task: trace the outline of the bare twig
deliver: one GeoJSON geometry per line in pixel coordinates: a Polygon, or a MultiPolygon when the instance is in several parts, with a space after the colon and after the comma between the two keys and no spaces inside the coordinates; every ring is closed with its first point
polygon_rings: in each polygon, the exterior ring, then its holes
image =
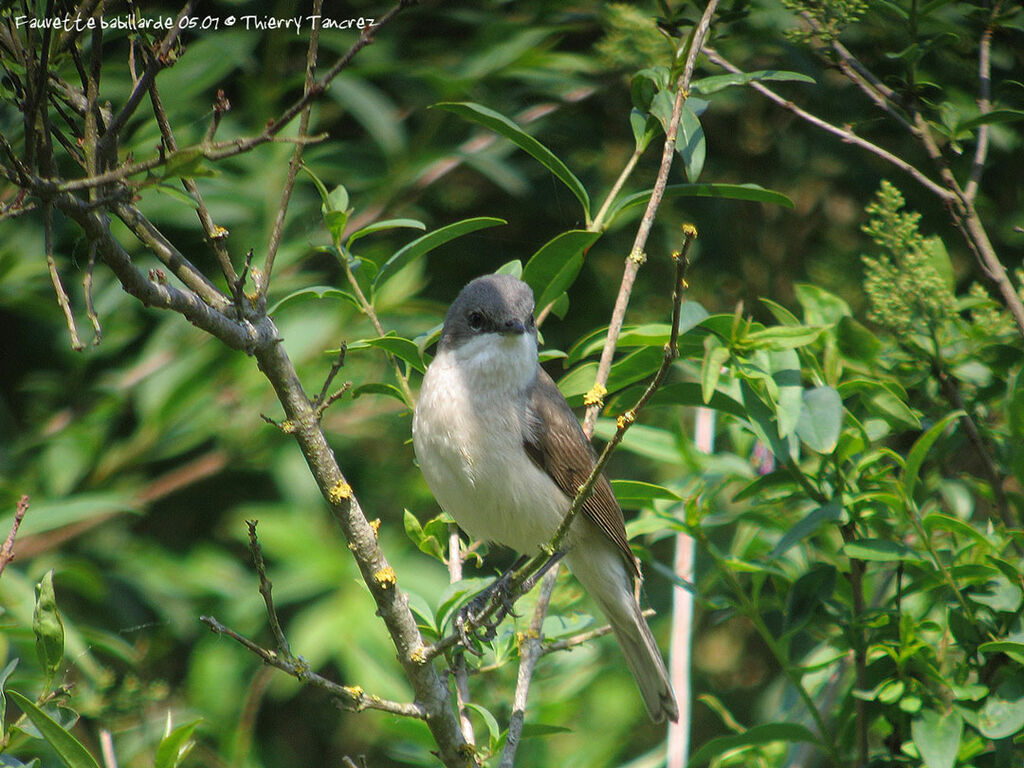
{"type": "MultiPolygon", "coordinates": [[[[779,95],[763,84],[755,81],[747,84],[754,90],[809,123],[840,138],[845,142],[861,147],[910,175],[940,199],[951,200],[954,194],[928,177],[915,166],[881,147],[859,136],[848,126],[839,127],[805,110],[791,101],[779,95]]],[[[705,46],[704,51],[709,60],[730,72],[737,73],[743,72],[712,48],[705,46]]]]}
{"type": "Polygon", "coordinates": [[[352,382],[347,382],[332,394],[328,395],[328,391],[336,375],[344,365],[347,349],[347,345],[344,341],[340,348],[339,353],[329,372],[319,393],[312,401],[318,419],[322,417],[327,408],[347,392],[352,387],[352,382]]]}
{"type": "Polygon", "coordinates": [[[0,552],[0,574],[14,558],[14,542],[23,519],[29,507],[29,497],[26,495],[22,495],[16,507],[12,526],[4,543],[0,552]]]}
{"type": "Polygon", "coordinates": [[[128,99],[122,108],[107,126],[106,131],[100,139],[97,149],[101,156],[113,150],[117,145],[120,131],[134,113],[142,99],[149,89],[159,71],[170,64],[170,60],[168,54],[178,39],[182,26],[180,22],[191,14],[192,0],[187,1],[177,17],[173,26],[167,33],[157,49],[149,58],[146,69],[141,77],[137,80],[128,99]]]}
{"type": "MultiPolygon", "coordinates": [[[[612,633],[613,630],[610,624],[605,625],[562,639],[544,644],[543,651],[545,655],[556,652],[565,650],[569,650],[594,640],[612,633]]],[[[653,617],[657,613],[652,609],[649,608],[642,611],[642,615],[647,618],[653,617]]]]}
{"type": "Polygon", "coordinates": [[[525,721],[525,713],[529,690],[537,663],[544,654],[542,626],[558,574],[557,565],[545,575],[529,629],[520,644],[520,662],[505,746],[498,768],[512,768],[525,721]]]}
{"type": "Polygon", "coordinates": [[[58,304],[63,312],[70,336],[71,348],[76,351],[82,351],[85,346],[81,341],[78,334],[76,322],[70,305],[70,301],[60,277],[54,256],[53,237],[53,206],[47,202],[44,206],[44,233],[46,262],[57,299],[58,304]]]}
{"type": "Polygon", "coordinates": [[[93,302],[93,276],[96,260],[96,253],[97,249],[95,243],[90,243],[89,250],[89,258],[83,280],[83,287],[87,316],[93,328],[94,333],[93,340],[93,346],[99,345],[102,338],[102,327],[93,302]]]}
{"type": "Polygon", "coordinates": [[[104,764],[104,768],[118,768],[118,764],[114,747],[112,734],[108,729],[104,728],[100,732],[101,753],[103,757],[104,764]]]}
{"type": "Polygon", "coordinates": [[[264,601],[271,630],[277,645],[277,650],[280,655],[290,658],[292,656],[290,648],[280,623],[272,597],[272,584],[267,574],[261,546],[258,539],[257,532],[258,521],[254,520],[246,521],[248,532],[250,551],[259,580],[259,590],[264,601]]]}
{"type": "Polygon", "coordinates": [[[272,650],[264,648],[224,625],[211,616],[203,616],[199,619],[215,634],[226,636],[236,641],[267,664],[281,670],[301,681],[323,690],[336,698],[344,707],[357,711],[374,709],[401,716],[426,720],[427,714],[419,704],[392,701],[368,694],[359,686],[343,686],[331,681],[312,671],[304,660],[300,658],[285,657],[272,650]]]}
{"type": "MultiPolygon", "coordinates": [[[[238,281],[238,276],[232,264],[230,255],[225,244],[224,230],[215,224],[198,186],[193,178],[181,178],[185,190],[196,200],[196,211],[207,237],[208,242],[220,266],[222,273],[230,286],[238,281]]],[[[150,98],[163,141],[171,154],[179,149],[155,82],[149,88],[150,98]]]]}
{"type": "MultiPolygon", "coordinates": [[[[979,43],[978,60],[978,95],[977,104],[981,115],[987,115],[991,110],[991,48],[993,32],[993,21],[1000,11],[1002,3],[997,1],[990,12],[989,22],[984,29],[979,43]]],[[[976,145],[969,178],[964,190],[964,199],[972,205],[976,198],[988,151],[990,129],[988,124],[982,124],[978,129],[976,145]]]]}
{"type": "Polygon", "coordinates": [[[676,92],[671,119],[667,127],[661,162],[652,192],[629,254],[626,259],[620,287],[609,325],[608,334],[603,348],[583,425],[584,430],[588,437],[592,435],[598,415],[603,404],[603,396],[609,375],[617,343],[623,324],[636,276],[645,259],[645,248],[657,211],[661,204],[673,160],[676,152],[675,146],[683,105],[687,97],[697,59],[710,28],[710,24],[719,0],[709,0],[700,20],[692,35],[692,39],[683,72],[676,84],[676,92]]]}
{"type": "MultiPolygon", "coordinates": [[[[467,743],[472,746],[476,745],[475,735],[468,705],[470,701],[470,694],[468,680],[469,675],[464,653],[454,653],[452,661],[452,669],[455,685],[456,701],[461,729],[467,743]]],[[[450,583],[455,583],[463,579],[463,563],[461,551],[461,541],[457,526],[453,524],[449,526],[449,546],[447,567],[449,571],[450,583]]]]}
{"type": "MultiPolygon", "coordinates": [[[[263,290],[264,294],[269,285],[269,279],[272,275],[274,263],[282,238],[287,210],[298,172],[302,166],[302,157],[304,145],[301,141],[295,144],[281,196],[269,242],[263,269],[266,280],[263,290]]],[[[316,86],[315,73],[319,47],[319,25],[314,25],[310,34],[307,55],[304,89],[304,95],[311,93],[316,86]]],[[[307,136],[311,113],[311,104],[307,104],[301,113],[298,130],[298,137],[303,138],[307,136]]],[[[320,16],[323,0],[314,0],[313,14],[320,16]]]]}

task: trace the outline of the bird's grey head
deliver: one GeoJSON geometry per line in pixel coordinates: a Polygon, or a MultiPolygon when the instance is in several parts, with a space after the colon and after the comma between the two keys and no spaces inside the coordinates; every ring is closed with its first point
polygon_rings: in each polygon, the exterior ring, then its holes
{"type": "Polygon", "coordinates": [[[524,281],[509,275],[493,274],[476,278],[465,286],[450,307],[445,319],[439,349],[453,349],[486,334],[514,335],[529,334],[536,336],[536,327],[534,317],[534,297],[531,289],[524,281]]]}

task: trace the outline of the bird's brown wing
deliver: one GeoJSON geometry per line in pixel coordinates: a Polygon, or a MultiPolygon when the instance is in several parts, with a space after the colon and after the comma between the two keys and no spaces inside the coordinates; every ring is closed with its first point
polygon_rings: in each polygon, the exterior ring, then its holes
{"type": "MultiPolygon", "coordinates": [[[[571,500],[588,477],[596,462],[596,456],[577,419],[551,377],[541,369],[536,384],[531,390],[528,402],[524,432],[524,448],[537,466],[550,476],[563,493],[571,500]]],[[[582,511],[617,546],[638,578],[640,571],[627,539],[623,515],[606,477],[602,474],[597,480],[592,494],[583,504],[582,511]]]]}

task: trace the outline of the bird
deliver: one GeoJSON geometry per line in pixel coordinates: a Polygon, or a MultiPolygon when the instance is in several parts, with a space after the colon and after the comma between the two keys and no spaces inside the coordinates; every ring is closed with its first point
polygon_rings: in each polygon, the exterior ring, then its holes
{"type": "MultiPolygon", "coordinates": [[[[436,501],[470,537],[503,545],[524,554],[534,554],[548,544],[596,462],[594,450],[557,385],[539,364],[534,294],[528,284],[509,274],[493,274],[475,278],[462,289],[447,311],[435,357],[426,369],[412,423],[413,443],[418,464],[436,501]]],[[[607,618],[653,721],[678,720],[678,707],[662,655],[642,613],[635,588],[642,574],[629,545],[622,512],[603,473],[567,532],[563,546],[566,565],[607,618]]]]}

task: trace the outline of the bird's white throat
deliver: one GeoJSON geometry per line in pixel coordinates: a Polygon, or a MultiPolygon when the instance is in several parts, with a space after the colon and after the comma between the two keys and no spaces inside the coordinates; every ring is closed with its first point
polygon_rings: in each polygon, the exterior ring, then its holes
{"type": "Polygon", "coordinates": [[[535,379],[538,366],[538,355],[536,337],[530,333],[502,335],[490,333],[477,336],[452,349],[447,349],[440,353],[434,363],[455,368],[463,382],[464,390],[471,395],[485,395],[492,397],[521,391],[535,379]]]}

